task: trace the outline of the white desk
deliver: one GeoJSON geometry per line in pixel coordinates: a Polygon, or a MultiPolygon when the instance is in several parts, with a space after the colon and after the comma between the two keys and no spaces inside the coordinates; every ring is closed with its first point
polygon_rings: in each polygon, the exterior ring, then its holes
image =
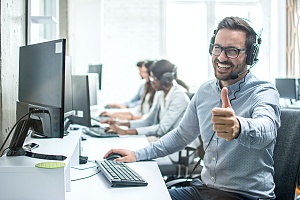
{"type": "MultiPolygon", "coordinates": [[[[108,181],[101,172],[96,175],[86,179],[75,181],[71,183],[72,188],[71,192],[66,192],[66,199],[69,200],[96,199],[119,199],[123,198],[133,200],[147,199],[151,200],[156,199],[161,199],[166,200],[171,199],[168,192],[158,167],[155,161],[148,161],[144,162],[127,163],[130,167],[141,175],[148,182],[148,186],[142,187],[132,187],[116,188],[112,187],[108,181]]],[[[82,142],[82,155],[86,155],[89,156],[89,160],[102,159],[103,155],[111,148],[124,148],[134,150],[141,148],[149,144],[145,136],[125,136],[118,138],[93,138],[87,137],[87,140],[82,142]]],[[[89,176],[97,172],[97,168],[91,168],[85,170],[71,169],[71,180],[89,176]]],[[[88,163],[87,165],[80,165],[79,168],[85,168],[96,165],[92,163],[88,163]]]]}
{"type": "Polygon", "coordinates": [[[78,158],[80,151],[80,139],[81,131],[72,131],[70,134],[62,139],[58,138],[44,139],[38,139],[26,138],[24,145],[30,142],[34,142],[40,145],[38,148],[33,150],[33,152],[45,154],[62,155],[68,156],[63,162],[67,165],[63,168],[53,169],[44,169],[35,167],[36,164],[47,160],[25,157],[27,156],[20,156],[8,157],[5,155],[0,158],[0,199],[7,200],[41,200],[39,199],[48,200],[64,200],[65,198],[66,191],[70,191],[70,165],[78,165],[78,158]]]}
{"type": "Polygon", "coordinates": [[[86,136],[88,140],[80,142],[81,131],[72,131],[70,135],[61,139],[37,139],[27,138],[24,144],[34,142],[41,145],[33,152],[47,154],[60,154],[68,157],[65,161],[66,167],[57,169],[43,169],[35,167],[37,163],[46,161],[46,160],[31,158],[23,156],[13,157],[4,156],[0,158],[0,199],[7,200],[54,200],[66,200],[99,199],[119,199],[123,198],[132,200],[139,199],[161,199],[168,200],[170,197],[158,167],[155,161],[128,163],[128,165],[146,179],[148,186],[140,187],[113,188],[105,177],[101,173],[86,179],[70,182],[72,180],[88,176],[97,173],[96,167],[85,170],[80,170],[70,167],[73,166],[84,168],[96,165],[90,162],[85,165],[78,165],[78,157],[81,149],[83,150],[80,154],[89,156],[89,160],[102,159],[103,155],[111,148],[124,148],[134,150],[141,148],[149,144],[145,136],[126,136],[118,138],[93,138],[86,136]]]}

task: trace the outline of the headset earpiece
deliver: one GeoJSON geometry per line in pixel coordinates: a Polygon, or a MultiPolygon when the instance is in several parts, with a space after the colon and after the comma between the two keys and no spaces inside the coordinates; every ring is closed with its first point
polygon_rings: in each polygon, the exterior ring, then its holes
{"type": "Polygon", "coordinates": [[[259,49],[259,45],[256,43],[252,44],[252,45],[250,49],[247,53],[246,64],[251,66],[251,65],[255,64],[258,60],[257,56],[258,58],[259,49]]]}
{"type": "Polygon", "coordinates": [[[172,72],[167,72],[162,75],[160,79],[160,83],[163,87],[167,87],[171,85],[169,84],[172,84],[173,80],[174,80],[177,69],[178,68],[174,65],[173,64],[173,68],[172,72]]]}
{"type": "MultiPolygon", "coordinates": [[[[214,46],[215,38],[215,34],[211,37],[209,48],[209,54],[212,55],[212,51],[214,46]]],[[[215,31],[213,32],[215,33],[215,31]]]]}
{"type": "Polygon", "coordinates": [[[172,72],[167,72],[163,74],[160,79],[160,83],[162,86],[166,86],[166,87],[170,85],[174,79],[174,73],[172,72]]]}

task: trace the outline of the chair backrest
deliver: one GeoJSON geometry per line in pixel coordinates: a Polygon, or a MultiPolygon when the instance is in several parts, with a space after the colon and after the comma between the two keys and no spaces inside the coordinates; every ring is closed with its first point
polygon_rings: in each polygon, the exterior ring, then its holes
{"type": "Polygon", "coordinates": [[[283,200],[293,200],[295,197],[295,191],[297,180],[299,175],[300,163],[300,109],[281,109],[281,126],[278,130],[275,148],[273,157],[274,159],[274,167],[275,173],[274,177],[275,185],[275,191],[276,199],[283,200]]]}

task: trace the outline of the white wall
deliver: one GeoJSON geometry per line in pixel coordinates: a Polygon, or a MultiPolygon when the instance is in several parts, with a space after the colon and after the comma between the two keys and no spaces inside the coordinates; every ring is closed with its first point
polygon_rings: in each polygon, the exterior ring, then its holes
{"type": "MultiPolygon", "coordinates": [[[[14,0],[0,0],[0,9],[1,7],[0,16],[1,22],[0,39],[1,43],[0,48],[0,71],[1,75],[0,88],[0,107],[1,111],[0,116],[0,125],[1,129],[0,140],[0,147],[4,139],[7,135],[16,121],[16,103],[18,92],[18,77],[19,61],[19,47],[25,45],[25,6],[24,1],[14,0]]],[[[8,146],[9,142],[5,145],[8,146]]]]}
{"type": "MultiPolygon", "coordinates": [[[[76,68],[76,73],[86,72],[89,64],[103,63],[102,96],[108,102],[121,102],[130,99],[135,93],[141,81],[138,76],[138,72],[135,66],[136,62],[142,59],[161,59],[166,58],[165,45],[165,5],[167,0],[71,0],[69,4],[71,16],[69,20],[70,34],[69,45],[72,46],[70,51],[73,58],[73,63],[76,68]]],[[[261,48],[260,63],[251,70],[255,75],[265,80],[274,81],[276,77],[285,77],[285,68],[286,64],[285,53],[285,48],[286,44],[285,39],[285,19],[285,1],[279,0],[270,1],[268,0],[262,0],[264,15],[261,20],[263,23],[264,30],[262,35],[263,41],[261,48]]],[[[211,66],[208,74],[213,75],[211,66]]],[[[213,1],[208,1],[210,8],[213,1]]],[[[208,41],[212,33],[209,32],[208,41]]]]}
{"type": "Polygon", "coordinates": [[[76,73],[82,73],[87,71],[87,65],[92,64],[103,63],[102,89],[101,94],[107,102],[120,102],[128,100],[135,95],[139,86],[142,82],[138,74],[136,63],[143,59],[162,59],[164,54],[162,46],[164,34],[162,28],[162,12],[163,0],[77,0],[73,1],[69,1],[69,5],[71,16],[69,20],[70,32],[70,54],[73,58],[73,64],[76,73]]]}

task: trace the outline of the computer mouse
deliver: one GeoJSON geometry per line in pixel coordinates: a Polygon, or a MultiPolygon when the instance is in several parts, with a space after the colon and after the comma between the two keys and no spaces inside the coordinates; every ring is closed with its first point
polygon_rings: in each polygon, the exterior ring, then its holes
{"type": "Polygon", "coordinates": [[[122,155],[121,154],[113,153],[106,157],[106,160],[114,160],[114,159],[122,157],[122,155]]]}
{"type": "Polygon", "coordinates": [[[95,125],[92,125],[92,127],[99,127],[101,126],[97,124],[93,124],[95,125]]]}

